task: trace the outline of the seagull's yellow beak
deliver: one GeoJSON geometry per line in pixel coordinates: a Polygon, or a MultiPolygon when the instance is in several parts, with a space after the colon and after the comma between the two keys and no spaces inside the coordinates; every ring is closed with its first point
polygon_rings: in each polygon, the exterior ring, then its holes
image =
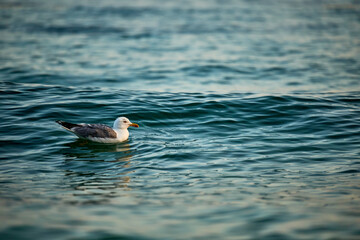
{"type": "Polygon", "coordinates": [[[139,125],[135,123],[132,123],[128,126],[130,126],[138,128],[139,126],[139,125]]]}

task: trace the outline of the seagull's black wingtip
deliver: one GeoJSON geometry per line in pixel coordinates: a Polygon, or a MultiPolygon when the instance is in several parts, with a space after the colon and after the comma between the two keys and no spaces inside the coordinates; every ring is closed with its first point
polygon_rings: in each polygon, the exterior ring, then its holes
{"type": "Polygon", "coordinates": [[[70,130],[71,128],[75,127],[79,127],[80,125],[67,122],[66,122],[59,120],[54,121],[59,124],[66,129],[70,130]]]}

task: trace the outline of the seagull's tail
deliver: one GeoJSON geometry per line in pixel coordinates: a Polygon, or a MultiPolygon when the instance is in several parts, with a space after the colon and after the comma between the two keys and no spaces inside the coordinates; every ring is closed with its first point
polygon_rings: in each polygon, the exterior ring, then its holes
{"type": "Polygon", "coordinates": [[[61,126],[67,130],[71,131],[72,128],[76,127],[80,127],[80,125],[71,123],[58,120],[56,122],[61,125],[61,126]]]}

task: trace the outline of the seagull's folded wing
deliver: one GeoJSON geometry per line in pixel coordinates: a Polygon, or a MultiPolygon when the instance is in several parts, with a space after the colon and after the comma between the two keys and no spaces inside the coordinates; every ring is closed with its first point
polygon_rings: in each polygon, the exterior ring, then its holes
{"type": "Polygon", "coordinates": [[[82,124],[81,126],[72,128],[71,130],[77,135],[80,137],[85,138],[115,138],[117,137],[117,133],[110,127],[106,125],[102,124],[82,124]]]}

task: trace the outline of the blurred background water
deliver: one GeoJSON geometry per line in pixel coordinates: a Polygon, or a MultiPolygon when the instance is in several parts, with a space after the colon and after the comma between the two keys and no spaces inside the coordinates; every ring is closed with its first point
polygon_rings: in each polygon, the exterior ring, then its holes
{"type": "Polygon", "coordinates": [[[280,0],[178,1],[147,0],[125,1],[39,1],[19,1],[1,0],[0,5],[0,201],[0,239],[324,239],[357,239],[360,235],[360,138],[360,2],[353,0],[335,1],[280,0]],[[78,140],[55,124],[58,119],[73,122],[102,123],[110,125],[118,115],[140,124],[140,129],[131,129],[130,140],[119,144],[97,144],[78,140]]]}

